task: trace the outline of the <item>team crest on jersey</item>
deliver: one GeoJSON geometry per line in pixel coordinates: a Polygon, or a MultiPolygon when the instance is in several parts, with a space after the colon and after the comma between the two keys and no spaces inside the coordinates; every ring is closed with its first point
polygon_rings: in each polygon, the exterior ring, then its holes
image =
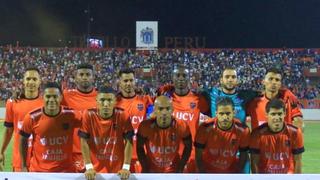
{"type": "Polygon", "coordinates": [[[285,140],[285,146],[288,146],[289,148],[290,144],[290,140],[285,140]]]}
{"type": "Polygon", "coordinates": [[[193,109],[196,107],[196,103],[192,102],[190,104],[190,108],[193,109]]]}
{"type": "Polygon", "coordinates": [[[46,146],[47,143],[46,138],[40,138],[40,143],[44,146],[46,146]]]}
{"type": "Polygon", "coordinates": [[[117,130],[117,126],[118,127],[116,123],[114,123],[113,126],[114,131],[116,128],[117,130]]]}
{"type": "Polygon", "coordinates": [[[139,111],[142,111],[144,107],[143,104],[138,104],[137,107],[139,111]]]}
{"type": "Polygon", "coordinates": [[[174,134],[170,134],[172,135],[170,137],[171,141],[176,141],[176,134],[172,133],[174,134]]]}
{"type": "Polygon", "coordinates": [[[68,123],[64,123],[63,122],[62,127],[64,130],[68,130],[69,128],[69,124],[68,123]]]}
{"type": "Polygon", "coordinates": [[[232,138],[231,143],[232,146],[236,145],[237,141],[237,139],[233,139],[232,138]]]}

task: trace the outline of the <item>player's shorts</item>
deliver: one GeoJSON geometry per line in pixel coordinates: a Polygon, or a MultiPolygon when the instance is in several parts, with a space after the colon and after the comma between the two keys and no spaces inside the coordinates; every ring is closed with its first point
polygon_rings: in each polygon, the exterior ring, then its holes
{"type": "Polygon", "coordinates": [[[140,163],[137,159],[133,159],[131,160],[130,171],[132,173],[141,173],[142,171],[142,167],[140,163]]]}
{"type": "Polygon", "coordinates": [[[84,173],[86,171],[84,162],[82,156],[81,152],[80,154],[78,153],[73,153],[73,160],[76,171],[76,173],[84,173]]]}

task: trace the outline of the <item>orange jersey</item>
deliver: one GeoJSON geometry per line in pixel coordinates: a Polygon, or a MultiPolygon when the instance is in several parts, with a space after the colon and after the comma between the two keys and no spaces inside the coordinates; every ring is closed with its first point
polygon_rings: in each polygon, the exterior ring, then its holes
{"type": "Polygon", "coordinates": [[[259,154],[260,160],[258,166],[258,173],[294,173],[294,168],[293,155],[302,153],[304,150],[303,138],[302,133],[299,128],[296,128],[295,126],[285,123],[284,127],[282,131],[278,133],[271,132],[268,127],[267,122],[258,128],[253,131],[250,140],[250,150],[252,154],[259,154]]]}
{"type": "MultiPolygon", "coordinates": [[[[246,110],[247,114],[251,117],[251,123],[252,129],[256,128],[267,121],[266,113],[265,109],[266,105],[269,101],[269,100],[264,94],[264,96],[256,98],[249,103],[246,110]]],[[[279,94],[277,98],[281,99],[285,104],[286,110],[285,122],[292,124],[293,118],[298,116],[302,116],[302,112],[298,106],[299,103],[297,99],[292,93],[292,92],[286,89],[279,90],[279,94]]]]}
{"type": "MultiPolygon", "coordinates": [[[[23,118],[24,118],[26,114],[35,109],[43,106],[43,102],[42,98],[39,97],[35,99],[22,99],[15,101],[11,99],[7,100],[6,106],[6,110],[4,126],[9,127],[13,127],[14,131],[14,135],[13,154],[12,165],[14,169],[21,169],[21,160],[19,150],[19,146],[20,140],[19,130],[21,130],[23,123],[23,118]]],[[[28,161],[31,159],[30,158],[30,153],[28,153],[28,161]]],[[[31,151],[31,142],[29,145],[29,151],[31,151]]],[[[28,167],[29,162],[27,164],[28,167]]]]}
{"type": "MultiPolygon", "coordinates": [[[[63,99],[61,103],[62,105],[67,106],[74,109],[74,110],[83,111],[87,109],[93,108],[96,107],[96,97],[98,93],[94,88],[90,93],[83,93],[76,89],[65,89],[63,92],[63,99]]],[[[81,172],[84,167],[81,150],[80,139],[78,135],[78,130],[80,130],[76,128],[74,134],[74,142],[73,146],[74,158],[75,164],[77,164],[79,172],[81,172]]]]}
{"type": "MultiPolygon", "coordinates": [[[[132,126],[134,129],[135,134],[137,133],[138,129],[139,126],[142,121],[146,119],[147,115],[147,110],[148,106],[153,104],[153,102],[150,96],[146,96],[136,95],[134,97],[130,98],[126,98],[119,94],[117,97],[117,102],[116,107],[124,110],[127,115],[129,116],[132,126]]],[[[136,136],[134,136],[133,139],[133,149],[132,160],[136,160],[137,159],[136,148],[136,136]]]]}
{"type": "Polygon", "coordinates": [[[126,115],[123,110],[117,109],[114,111],[114,115],[110,119],[106,120],[100,117],[97,113],[97,109],[89,109],[83,113],[82,127],[79,131],[79,136],[87,140],[89,146],[90,152],[90,157],[95,170],[101,173],[116,173],[123,168],[122,167],[124,160],[124,152],[125,146],[124,139],[132,139],[134,132],[131,123],[126,115]]]}
{"type": "Polygon", "coordinates": [[[249,140],[250,134],[249,129],[238,120],[234,118],[232,127],[228,130],[222,130],[218,127],[217,122],[217,118],[213,119],[210,119],[203,123],[199,128],[197,132],[194,144],[195,147],[203,149],[203,154],[202,159],[205,170],[209,173],[238,173],[240,172],[237,155],[237,151],[247,151],[249,146],[249,140]]]}
{"type": "Polygon", "coordinates": [[[140,125],[138,133],[139,138],[144,138],[146,142],[145,146],[147,159],[150,172],[157,173],[171,173],[176,171],[177,165],[180,160],[179,149],[179,144],[185,139],[190,138],[191,134],[190,130],[186,122],[179,120],[173,119],[170,127],[163,129],[157,126],[155,118],[147,121],[143,121],[140,125]]]}
{"type": "Polygon", "coordinates": [[[73,110],[66,107],[61,107],[61,111],[57,116],[53,117],[48,116],[43,112],[42,108],[40,108],[31,112],[25,116],[23,125],[20,131],[21,136],[28,137],[33,134],[32,148],[32,152],[33,156],[31,158],[29,171],[34,172],[75,172],[75,166],[73,165],[72,154],[73,135],[74,129],[81,126],[81,114],[73,110]]]}
{"type": "MultiPolygon", "coordinates": [[[[161,87],[158,91],[158,93],[168,96],[172,99],[173,109],[173,115],[176,119],[183,120],[187,122],[189,126],[191,131],[192,139],[194,142],[195,135],[200,123],[199,121],[203,122],[204,120],[204,113],[207,113],[209,110],[209,105],[205,98],[202,96],[197,94],[190,91],[185,95],[184,96],[180,96],[175,93],[174,92],[174,87],[169,85],[161,87]]],[[[195,158],[195,150],[193,147],[190,157],[190,161],[193,161],[195,158]]],[[[196,171],[189,168],[188,167],[189,172],[191,169],[191,172],[196,171]]],[[[188,165],[186,166],[192,166],[192,164],[188,165]]],[[[182,154],[182,151],[179,153],[182,154]]]]}

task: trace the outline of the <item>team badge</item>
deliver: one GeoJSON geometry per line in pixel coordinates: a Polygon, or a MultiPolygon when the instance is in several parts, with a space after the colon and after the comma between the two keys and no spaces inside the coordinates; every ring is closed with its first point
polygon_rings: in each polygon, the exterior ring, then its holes
{"type": "Polygon", "coordinates": [[[46,138],[40,138],[40,143],[44,146],[46,146],[47,143],[46,138]]]}
{"type": "Polygon", "coordinates": [[[190,104],[190,108],[193,109],[196,107],[196,103],[192,102],[190,104]]]}
{"type": "Polygon", "coordinates": [[[176,134],[172,133],[174,134],[170,134],[172,135],[170,137],[171,141],[176,141],[176,134]]]}
{"type": "Polygon", "coordinates": [[[68,130],[69,128],[69,124],[67,123],[63,123],[62,126],[64,130],[68,130]]]}
{"type": "Polygon", "coordinates": [[[231,143],[232,146],[236,145],[237,141],[237,139],[233,139],[232,138],[231,143]]]}
{"type": "Polygon", "coordinates": [[[139,111],[142,111],[144,109],[144,105],[142,104],[138,104],[137,107],[139,111]]]}
{"type": "Polygon", "coordinates": [[[112,125],[114,130],[117,129],[117,124],[115,123],[112,125]]]}
{"type": "Polygon", "coordinates": [[[285,140],[285,146],[288,146],[289,148],[290,144],[290,140],[285,140]]]}

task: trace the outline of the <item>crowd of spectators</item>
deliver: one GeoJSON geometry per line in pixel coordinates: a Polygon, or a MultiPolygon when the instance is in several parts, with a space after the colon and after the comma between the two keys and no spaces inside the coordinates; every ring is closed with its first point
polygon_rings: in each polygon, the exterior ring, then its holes
{"type": "Polygon", "coordinates": [[[81,49],[59,48],[24,48],[0,47],[0,100],[4,100],[11,96],[11,92],[17,88],[21,88],[21,81],[25,68],[30,65],[36,66],[40,69],[43,82],[50,81],[58,81],[70,88],[74,86],[73,71],[77,64],[86,62],[95,66],[96,74],[96,86],[103,85],[115,85],[116,78],[118,70],[122,68],[129,67],[137,70],[142,68],[149,69],[156,73],[150,77],[146,77],[140,73],[137,78],[137,84],[145,89],[145,92],[154,93],[156,88],[163,84],[171,82],[171,73],[175,66],[182,64],[189,68],[191,75],[193,84],[202,87],[207,87],[218,86],[221,73],[225,66],[232,66],[237,68],[241,83],[240,88],[249,88],[260,90],[263,88],[261,82],[267,68],[271,66],[277,66],[283,70],[283,85],[289,88],[301,99],[314,99],[319,98],[320,90],[319,83],[315,80],[309,79],[303,75],[303,68],[315,68],[319,67],[320,61],[320,56],[316,50],[308,49],[299,50],[289,49],[223,49],[201,50],[180,50],[174,49],[144,52],[127,49],[128,50],[116,49],[81,49]]]}

